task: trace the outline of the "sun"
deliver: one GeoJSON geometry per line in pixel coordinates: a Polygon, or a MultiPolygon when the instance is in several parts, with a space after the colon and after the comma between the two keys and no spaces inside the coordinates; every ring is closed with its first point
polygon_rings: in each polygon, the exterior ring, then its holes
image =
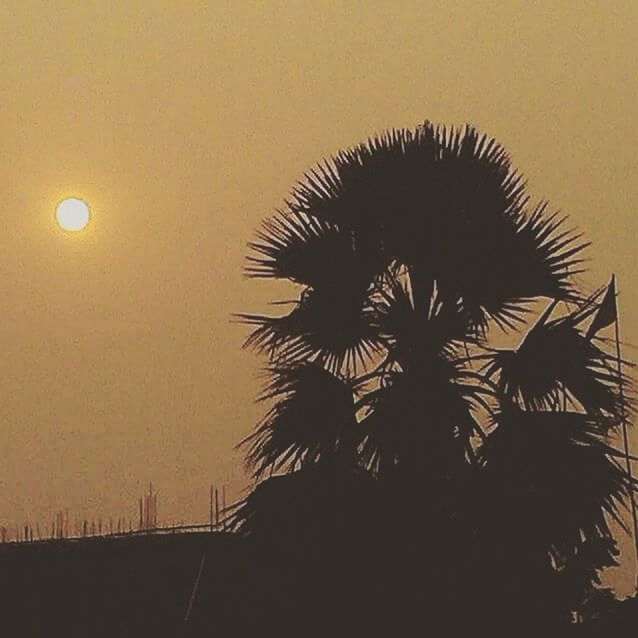
{"type": "Polygon", "coordinates": [[[90,218],[90,209],[88,205],[84,200],[76,198],[68,198],[61,201],[58,205],[56,209],[55,215],[57,222],[62,229],[73,232],[83,230],[87,225],[90,218]]]}

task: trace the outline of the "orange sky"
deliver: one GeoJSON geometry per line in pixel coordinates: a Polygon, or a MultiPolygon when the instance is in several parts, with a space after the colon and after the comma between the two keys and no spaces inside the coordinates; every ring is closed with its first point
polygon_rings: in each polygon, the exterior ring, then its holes
{"type": "MultiPolygon", "coordinates": [[[[256,374],[262,362],[240,348],[246,330],[229,322],[233,312],[265,309],[265,301],[277,296],[270,285],[242,279],[244,249],[260,219],[281,204],[295,180],[316,160],[390,126],[414,126],[423,120],[459,124],[469,121],[503,142],[528,178],[531,192],[565,211],[593,242],[588,286],[604,284],[612,272],[618,273],[623,337],[638,345],[638,303],[635,292],[638,186],[636,130],[638,75],[634,38],[638,30],[638,2],[420,2],[376,0],[340,2],[168,2],[161,0],[130,2],[4,0],[0,7],[0,161],[3,189],[0,205],[1,322],[0,523],[48,522],[61,507],[79,516],[135,515],[137,499],[150,479],[158,486],[161,521],[206,520],[208,484],[225,483],[237,495],[245,484],[240,455],[232,448],[258,417],[256,374]],[[67,194],[85,198],[94,208],[89,231],[71,237],[54,227],[53,208],[67,194]]],[[[614,580],[624,592],[632,579],[627,569],[614,580]]]]}

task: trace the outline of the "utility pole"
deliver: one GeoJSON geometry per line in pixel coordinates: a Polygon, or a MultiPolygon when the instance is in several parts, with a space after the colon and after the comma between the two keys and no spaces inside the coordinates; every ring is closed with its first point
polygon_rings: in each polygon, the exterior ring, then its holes
{"type": "Polygon", "coordinates": [[[635,588],[638,593],[638,516],[634,491],[628,430],[627,416],[625,410],[625,398],[622,368],[622,360],[620,342],[619,317],[618,308],[616,304],[615,323],[615,335],[619,389],[621,404],[621,415],[623,442],[626,469],[630,482],[630,499],[633,527],[633,535],[635,555],[635,565],[636,569],[635,578],[635,588]]]}

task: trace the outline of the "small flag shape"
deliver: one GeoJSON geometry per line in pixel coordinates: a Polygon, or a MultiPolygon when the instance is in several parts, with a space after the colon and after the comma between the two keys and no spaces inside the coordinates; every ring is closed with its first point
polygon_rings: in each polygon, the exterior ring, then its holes
{"type": "Polygon", "coordinates": [[[586,338],[591,339],[601,330],[607,327],[616,321],[617,317],[616,292],[615,275],[613,275],[604,297],[594,318],[587,332],[586,338]]]}

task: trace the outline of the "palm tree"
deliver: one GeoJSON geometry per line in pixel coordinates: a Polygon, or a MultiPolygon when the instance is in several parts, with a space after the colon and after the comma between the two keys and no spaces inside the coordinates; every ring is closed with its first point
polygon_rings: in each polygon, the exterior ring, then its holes
{"type": "MultiPolygon", "coordinates": [[[[247,274],[253,277],[285,279],[296,285],[300,295],[289,313],[278,316],[243,314],[242,319],[254,327],[246,343],[267,356],[271,378],[262,398],[271,404],[264,419],[247,439],[248,461],[256,479],[275,473],[299,476],[303,473],[333,471],[372,478],[384,492],[395,527],[417,535],[432,565],[433,544],[457,544],[438,564],[453,591],[468,591],[494,567],[493,583],[523,583],[519,599],[527,583],[545,587],[589,543],[603,542],[592,572],[614,561],[609,519],[616,518],[632,486],[609,441],[632,404],[619,393],[620,378],[603,341],[583,328],[598,310],[602,291],[586,297],[575,284],[587,242],[545,203],[532,206],[522,175],[512,168],[508,154],[498,143],[469,126],[459,129],[434,126],[427,122],[415,130],[391,130],[315,166],[293,189],[283,209],[265,221],[251,246],[247,274]],[[547,307],[531,326],[528,317],[543,302],[547,307]],[[495,344],[518,338],[517,347],[496,349],[495,344]]],[[[249,534],[253,520],[250,497],[235,520],[249,534]]]]}

